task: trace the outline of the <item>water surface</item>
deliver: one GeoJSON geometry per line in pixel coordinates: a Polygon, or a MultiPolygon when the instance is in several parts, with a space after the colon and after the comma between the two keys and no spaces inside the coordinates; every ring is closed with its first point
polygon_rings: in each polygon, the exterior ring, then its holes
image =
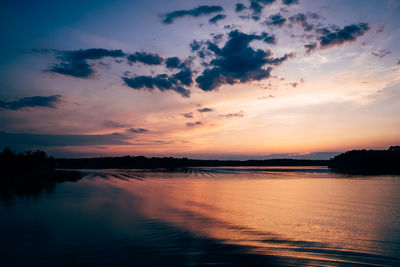
{"type": "Polygon", "coordinates": [[[217,168],[189,168],[173,170],[85,170],[85,177],[77,182],[66,182],[35,196],[4,197],[0,210],[0,257],[3,263],[14,266],[73,265],[109,265],[162,266],[231,265],[324,266],[361,265],[400,266],[400,176],[349,176],[331,173],[324,167],[221,167],[217,168]]]}

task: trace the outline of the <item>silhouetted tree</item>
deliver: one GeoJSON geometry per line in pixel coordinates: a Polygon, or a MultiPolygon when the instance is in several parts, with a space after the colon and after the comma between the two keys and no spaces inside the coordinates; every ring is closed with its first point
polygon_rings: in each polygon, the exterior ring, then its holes
{"type": "Polygon", "coordinates": [[[335,171],[353,173],[388,173],[400,173],[400,146],[392,146],[387,150],[354,150],[346,152],[336,156],[330,160],[328,166],[335,171]]]}

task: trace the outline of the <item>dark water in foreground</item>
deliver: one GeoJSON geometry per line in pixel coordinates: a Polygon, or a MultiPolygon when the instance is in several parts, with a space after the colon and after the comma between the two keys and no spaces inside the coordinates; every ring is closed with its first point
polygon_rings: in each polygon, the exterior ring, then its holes
{"type": "Polygon", "coordinates": [[[400,266],[400,176],[347,176],[330,173],[327,169],[319,167],[229,168],[197,168],[172,171],[124,170],[86,171],[86,176],[77,182],[66,182],[57,185],[53,192],[46,192],[40,195],[3,199],[0,205],[0,266],[62,266],[66,265],[129,266],[190,266],[194,265],[287,266],[339,266],[353,264],[387,266],[400,266]]]}

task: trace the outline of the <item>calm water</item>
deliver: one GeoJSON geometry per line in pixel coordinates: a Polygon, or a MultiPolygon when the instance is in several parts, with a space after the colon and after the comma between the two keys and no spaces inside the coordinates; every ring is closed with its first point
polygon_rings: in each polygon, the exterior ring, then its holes
{"type": "Polygon", "coordinates": [[[174,171],[124,170],[85,171],[86,176],[77,182],[58,183],[55,188],[34,196],[3,198],[0,207],[0,266],[88,265],[107,266],[113,265],[154,266],[230,265],[337,266],[353,264],[400,266],[400,176],[348,176],[331,173],[323,167],[258,168],[193,168],[174,171]]]}

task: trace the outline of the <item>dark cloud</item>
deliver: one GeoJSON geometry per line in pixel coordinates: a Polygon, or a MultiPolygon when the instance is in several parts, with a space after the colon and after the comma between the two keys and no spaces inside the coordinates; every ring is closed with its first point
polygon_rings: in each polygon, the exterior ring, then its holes
{"type": "Polygon", "coordinates": [[[278,26],[280,27],[284,25],[287,19],[283,17],[280,13],[279,13],[269,16],[269,17],[266,21],[266,23],[267,25],[278,26]]]}
{"type": "Polygon", "coordinates": [[[61,62],[50,67],[46,71],[52,72],[65,75],[81,78],[87,78],[91,77],[94,73],[93,69],[87,62],[87,60],[97,60],[106,57],[111,57],[116,58],[125,56],[125,53],[121,50],[110,50],[99,48],[92,48],[92,49],[69,51],[53,51],[57,54],[57,58],[62,61],[61,62]]]}
{"type": "Polygon", "coordinates": [[[141,62],[145,64],[152,65],[159,65],[163,62],[163,58],[157,54],[155,53],[137,52],[133,53],[135,54],[130,54],[127,59],[131,62],[141,62]]]}
{"type": "Polygon", "coordinates": [[[263,6],[256,1],[251,1],[250,6],[250,8],[253,12],[252,18],[257,21],[258,20],[260,19],[260,16],[262,12],[263,8],[263,6]]]}
{"type": "Polygon", "coordinates": [[[109,120],[105,120],[103,123],[104,126],[111,128],[126,128],[131,126],[128,124],[122,123],[115,121],[109,120]]]}
{"type": "Polygon", "coordinates": [[[208,6],[204,5],[188,10],[179,10],[167,13],[163,15],[163,20],[161,21],[165,24],[170,24],[174,22],[177,18],[180,18],[186,16],[198,17],[199,16],[213,13],[222,12],[223,8],[220,6],[208,6]]]}
{"type": "Polygon", "coordinates": [[[263,66],[267,64],[272,65],[279,65],[294,54],[287,54],[280,58],[273,58],[270,50],[265,51],[260,49],[255,50],[248,45],[254,40],[265,40],[269,35],[265,33],[259,35],[253,34],[247,34],[234,30],[229,33],[229,38],[222,49],[209,41],[207,49],[214,54],[214,59],[211,60],[209,66],[211,67],[204,70],[201,75],[196,78],[196,81],[201,89],[205,91],[213,90],[224,84],[234,84],[240,82],[244,82],[256,80],[261,80],[270,77],[271,67],[265,68],[263,66]]]}
{"type": "Polygon", "coordinates": [[[299,4],[299,0],[284,0],[281,2],[285,5],[288,5],[299,4]]]}
{"type": "Polygon", "coordinates": [[[260,16],[264,7],[264,6],[269,5],[275,2],[275,0],[250,0],[250,7],[249,7],[252,11],[253,12],[252,16],[253,20],[257,20],[256,21],[260,19],[260,16]]]}
{"type": "Polygon", "coordinates": [[[149,131],[148,129],[140,128],[132,128],[128,129],[128,132],[137,133],[144,133],[149,131]]]}
{"type": "Polygon", "coordinates": [[[209,19],[209,23],[213,24],[217,24],[217,22],[226,18],[226,15],[223,14],[219,14],[209,19]]]}
{"type": "MultiPolygon", "coordinates": [[[[308,32],[313,30],[314,29],[314,25],[308,22],[308,17],[310,17],[303,13],[299,13],[289,17],[289,21],[293,24],[297,24],[301,26],[303,29],[303,30],[308,32]]],[[[310,13],[310,16],[314,14],[315,13],[310,13]]]]}
{"type": "Polygon", "coordinates": [[[177,57],[169,57],[168,59],[167,57],[165,64],[166,62],[166,67],[169,68],[180,68],[181,66],[181,62],[182,64],[181,60],[177,57]]]}
{"type": "Polygon", "coordinates": [[[377,57],[382,58],[391,53],[392,52],[385,49],[381,49],[383,50],[373,51],[372,50],[371,54],[377,57]]]}
{"type": "Polygon", "coordinates": [[[192,75],[192,71],[188,68],[184,68],[179,72],[173,75],[172,78],[173,80],[177,80],[182,84],[188,86],[189,86],[192,84],[193,80],[192,75]]]}
{"type": "Polygon", "coordinates": [[[13,110],[27,109],[37,107],[56,108],[56,105],[61,102],[63,96],[59,95],[53,95],[51,96],[37,96],[21,98],[17,100],[11,101],[1,101],[0,99],[0,109],[13,110]]]}
{"type": "Polygon", "coordinates": [[[32,147],[55,146],[81,146],[104,145],[132,145],[132,143],[128,142],[130,138],[122,134],[118,133],[99,135],[55,135],[41,134],[19,133],[10,133],[0,132],[0,146],[5,147],[10,147],[23,146],[32,147]]]}
{"type": "Polygon", "coordinates": [[[139,90],[139,89],[146,88],[150,90],[150,91],[157,87],[161,91],[171,90],[175,91],[184,97],[190,97],[190,90],[184,88],[184,85],[189,86],[192,82],[192,72],[188,69],[184,69],[178,73],[170,76],[166,74],[160,74],[154,77],[150,76],[139,76],[131,78],[125,77],[121,78],[124,80],[125,84],[132,88],[139,90]]]}
{"type": "MultiPolygon", "coordinates": [[[[217,44],[221,42],[223,40],[224,34],[211,34],[212,36],[213,42],[217,44]]],[[[224,27],[225,29],[226,24],[224,27]]]]}
{"type": "Polygon", "coordinates": [[[310,19],[317,20],[321,18],[322,17],[318,14],[313,12],[307,12],[307,17],[310,19]]]}
{"type": "Polygon", "coordinates": [[[322,35],[318,38],[319,44],[321,49],[343,44],[349,42],[355,41],[359,37],[363,35],[368,31],[370,27],[367,23],[361,23],[357,24],[354,24],[346,26],[342,29],[338,28],[334,29],[330,29],[326,28],[318,29],[318,32],[322,35]]]}
{"type": "Polygon", "coordinates": [[[203,108],[196,110],[199,112],[203,113],[207,112],[211,112],[215,110],[213,108],[209,108],[205,107],[207,108],[203,108]]]}
{"type": "Polygon", "coordinates": [[[193,113],[191,112],[187,113],[182,114],[183,117],[188,118],[193,118],[193,113]]]}
{"type": "MultiPolygon", "coordinates": [[[[210,50],[208,48],[209,44],[215,45],[217,43],[213,42],[215,43],[208,41],[203,41],[193,40],[190,44],[190,45],[192,52],[196,52],[197,56],[202,59],[209,57],[213,55],[212,51],[208,51],[210,50]]],[[[221,40],[217,40],[218,43],[221,40]]]]}
{"type": "Polygon", "coordinates": [[[295,88],[299,85],[298,84],[297,82],[294,82],[289,84],[294,88],[295,88]]]}
{"type": "Polygon", "coordinates": [[[267,33],[262,33],[262,39],[265,43],[272,44],[276,44],[276,40],[275,35],[271,35],[267,33]]]}
{"type": "Polygon", "coordinates": [[[238,12],[240,12],[246,9],[245,5],[241,3],[237,3],[235,7],[235,11],[238,12]]]}
{"type": "Polygon", "coordinates": [[[192,127],[202,125],[203,123],[199,121],[195,121],[197,122],[187,122],[186,125],[188,127],[192,127]]]}
{"type": "Polygon", "coordinates": [[[63,62],[50,67],[50,68],[45,71],[47,71],[56,73],[64,75],[71,76],[79,78],[87,78],[91,77],[94,73],[94,71],[89,64],[85,61],[80,61],[76,62],[72,62],[68,63],[63,62]]]}
{"type": "Polygon", "coordinates": [[[304,46],[306,50],[306,54],[308,54],[308,55],[312,53],[313,51],[317,49],[317,43],[312,43],[308,44],[304,45],[304,46]]]}
{"type": "Polygon", "coordinates": [[[400,59],[397,63],[397,65],[400,65],[400,59]]]}
{"type": "Polygon", "coordinates": [[[219,117],[228,119],[233,118],[244,117],[244,112],[242,111],[235,113],[222,114],[224,115],[219,115],[219,117]]]}
{"type": "Polygon", "coordinates": [[[189,44],[190,46],[192,51],[196,51],[200,49],[203,44],[203,42],[195,40],[194,40],[189,44]]]}

